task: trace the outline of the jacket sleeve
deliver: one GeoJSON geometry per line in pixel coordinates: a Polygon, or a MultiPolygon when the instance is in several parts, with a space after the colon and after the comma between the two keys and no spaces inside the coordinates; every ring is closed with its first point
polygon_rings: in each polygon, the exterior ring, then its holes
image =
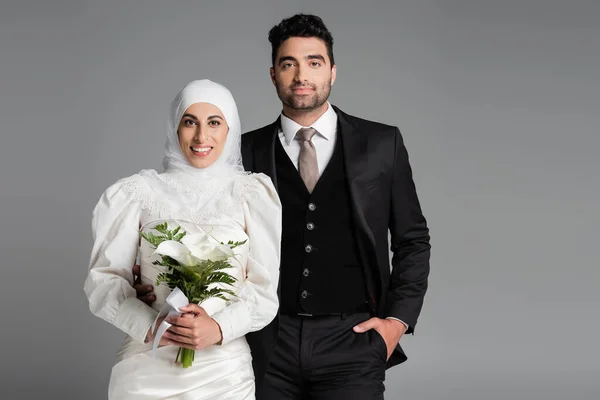
{"type": "Polygon", "coordinates": [[[394,139],[395,145],[392,183],[391,187],[389,228],[391,236],[392,268],[385,309],[385,316],[395,318],[404,322],[409,326],[406,333],[412,333],[417,322],[423,303],[428,284],[430,249],[430,238],[426,220],[423,216],[412,177],[412,173],[406,148],[399,130],[396,128],[394,139]]]}

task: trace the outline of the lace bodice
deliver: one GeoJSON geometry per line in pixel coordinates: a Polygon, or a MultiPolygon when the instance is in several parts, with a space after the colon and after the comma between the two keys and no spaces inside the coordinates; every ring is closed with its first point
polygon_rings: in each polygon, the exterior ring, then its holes
{"type": "MultiPolygon", "coordinates": [[[[143,281],[155,285],[158,271],[151,266],[152,250],[141,241],[139,231],[146,231],[161,222],[178,225],[190,233],[206,230],[221,241],[248,240],[245,245],[236,249],[238,264],[233,272],[236,277],[236,298],[229,303],[207,304],[207,310],[222,328],[223,343],[263,327],[274,318],[278,305],[277,292],[279,269],[281,230],[281,203],[270,180],[266,175],[242,173],[228,178],[195,180],[182,173],[158,173],[152,170],[144,170],[138,174],[122,179],[106,190],[95,209],[93,219],[94,245],[90,262],[90,270],[84,287],[93,313],[116,326],[141,343],[156,315],[156,310],[137,299],[133,284],[131,269],[137,258],[142,267],[143,281]]],[[[157,301],[153,307],[158,308],[168,293],[168,288],[156,288],[157,301]]]]}

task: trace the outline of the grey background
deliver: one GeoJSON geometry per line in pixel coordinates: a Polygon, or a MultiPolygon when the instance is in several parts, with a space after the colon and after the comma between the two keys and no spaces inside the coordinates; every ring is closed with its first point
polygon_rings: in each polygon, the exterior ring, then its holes
{"type": "Polygon", "coordinates": [[[364,1],[128,1],[3,1],[0,10],[0,221],[1,299],[2,323],[0,386],[5,399],[63,398],[68,399],[105,399],[110,368],[122,334],[115,328],[91,315],[82,289],[91,248],[91,212],[103,190],[119,178],[146,168],[160,168],[168,103],[187,81],[206,77],[227,85],[236,97],[246,131],[274,121],[281,107],[269,79],[270,49],[266,35],[271,26],[298,11],[320,14],[334,35],[338,77],[330,100],[347,112],[399,126],[405,137],[422,206],[431,227],[433,250],[431,284],[416,334],[402,339],[410,361],[387,372],[387,399],[596,399],[600,397],[598,335],[599,282],[598,239],[600,84],[600,4],[596,1],[470,1],[466,0],[364,1]]]}

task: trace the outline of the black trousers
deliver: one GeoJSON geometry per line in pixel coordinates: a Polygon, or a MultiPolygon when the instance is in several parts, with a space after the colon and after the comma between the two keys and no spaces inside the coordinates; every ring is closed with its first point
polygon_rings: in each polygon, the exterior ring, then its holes
{"type": "Polygon", "coordinates": [[[281,315],[278,341],[263,382],[257,392],[257,400],[289,400],[293,399],[330,400],[383,400],[387,348],[383,339],[374,329],[364,333],[355,333],[352,329],[355,325],[370,318],[369,313],[356,313],[351,315],[331,316],[303,316],[281,315]]]}

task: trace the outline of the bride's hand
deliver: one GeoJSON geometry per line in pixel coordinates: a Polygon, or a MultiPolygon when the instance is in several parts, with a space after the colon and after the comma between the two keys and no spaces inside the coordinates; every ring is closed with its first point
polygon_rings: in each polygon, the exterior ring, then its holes
{"type": "Polygon", "coordinates": [[[181,317],[166,319],[172,325],[163,337],[167,339],[169,344],[191,349],[198,350],[221,342],[222,336],[220,326],[208,315],[204,309],[196,304],[190,304],[179,309],[184,312],[181,317]]]}

